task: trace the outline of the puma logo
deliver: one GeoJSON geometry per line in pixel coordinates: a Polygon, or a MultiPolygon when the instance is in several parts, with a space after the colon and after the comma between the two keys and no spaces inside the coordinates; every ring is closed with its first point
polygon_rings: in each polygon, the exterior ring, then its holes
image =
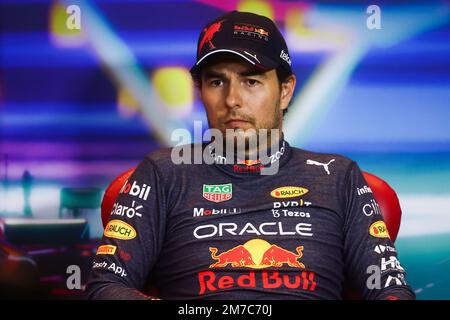
{"type": "Polygon", "coordinates": [[[326,171],[329,176],[330,174],[330,172],[328,167],[331,163],[335,161],[335,159],[330,160],[328,163],[323,163],[316,161],[308,159],[306,162],[306,164],[310,165],[314,165],[323,166],[325,171],[326,171]]]}

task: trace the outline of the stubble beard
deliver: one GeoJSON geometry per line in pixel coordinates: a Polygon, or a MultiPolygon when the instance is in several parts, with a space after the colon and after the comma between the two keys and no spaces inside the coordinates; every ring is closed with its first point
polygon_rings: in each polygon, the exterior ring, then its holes
{"type": "Polygon", "coordinates": [[[264,123],[256,124],[254,128],[244,130],[242,129],[223,129],[222,132],[225,136],[223,150],[230,150],[226,147],[232,145],[233,153],[241,159],[247,159],[254,160],[258,159],[258,154],[261,154],[282,138],[281,125],[281,113],[279,109],[280,99],[278,98],[276,102],[276,107],[271,117],[264,123]],[[277,132],[272,132],[274,128],[277,132]]]}

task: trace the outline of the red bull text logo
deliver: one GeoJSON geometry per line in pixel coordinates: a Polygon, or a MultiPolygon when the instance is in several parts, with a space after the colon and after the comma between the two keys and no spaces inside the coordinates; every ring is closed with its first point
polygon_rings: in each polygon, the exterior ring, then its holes
{"type": "Polygon", "coordinates": [[[265,271],[259,272],[251,271],[247,273],[243,273],[236,277],[236,274],[229,275],[217,276],[215,272],[211,271],[203,271],[198,274],[200,287],[199,294],[203,296],[207,291],[212,292],[219,290],[235,288],[256,288],[257,286],[261,286],[266,289],[272,289],[285,288],[298,290],[313,291],[315,290],[317,284],[314,272],[310,272],[304,271],[296,273],[295,275],[281,274],[277,271],[265,271]]]}
{"type": "Polygon", "coordinates": [[[233,168],[234,172],[260,172],[262,168],[266,167],[259,161],[261,160],[243,160],[236,163],[238,164],[233,165],[233,168]]]}
{"type": "MultiPolygon", "coordinates": [[[[217,255],[218,249],[210,246],[211,256],[215,262],[209,268],[223,268],[229,266],[235,268],[241,268],[262,269],[272,267],[281,267],[285,265],[294,268],[305,269],[305,265],[299,261],[303,254],[303,246],[298,246],[295,253],[260,239],[254,239],[243,244],[221,253],[217,255]]],[[[247,274],[240,274],[237,278],[234,276],[217,276],[215,272],[211,271],[205,271],[199,273],[200,294],[204,294],[207,290],[212,291],[236,287],[256,287],[256,282],[261,283],[263,288],[274,289],[282,287],[314,291],[316,284],[314,277],[314,273],[305,271],[297,272],[292,276],[287,274],[282,275],[277,271],[269,271],[265,270],[261,272],[252,271],[247,274]]]]}
{"type": "Polygon", "coordinates": [[[260,37],[265,37],[266,41],[270,33],[268,31],[262,28],[259,28],[255,26],[249,25],[240,24],[235,24],[233,29],[235,34],[238,33],[243,33],[256,34],[260,37]]]}

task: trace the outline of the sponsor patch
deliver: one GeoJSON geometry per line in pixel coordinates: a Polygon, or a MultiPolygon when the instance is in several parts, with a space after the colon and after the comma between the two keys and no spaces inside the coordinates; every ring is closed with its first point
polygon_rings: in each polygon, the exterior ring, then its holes
{"type": "Polygon", "coordinates": [[[123,221],[117,220],[110,220],[105,228],[104,233],[106,237],[119,239],[122,240],[129,240],[135,238],[137,234],[134,228],[130,225],[123,221]]]}

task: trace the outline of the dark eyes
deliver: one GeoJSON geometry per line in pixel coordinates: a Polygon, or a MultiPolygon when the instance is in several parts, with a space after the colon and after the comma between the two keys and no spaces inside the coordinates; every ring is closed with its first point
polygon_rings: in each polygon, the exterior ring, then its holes
{"type": "Polygon", "coordinates": [[[249,86],[254,86],[260,83],[258,82],[260,81],[258,81],[254,79],[247,79],[246,82],[249,86]]]}
{"type": "Polygon", "coordinates": [[[210,83],[211,86],[216,87],[221,85],[223,81],[222,80],[218,80],[218,79],[216,80],[212,80],[210,83]]]}
{"type": "MultiPolygon", "coordinates": [[[[258,85],[260,82],[258,80],[252,79],[246,79],[245,82],[245,84],[251,87],[258,85]]],[[[218,79],[217,79],[210,81],[210,86],[215,87],[217,87],[223,84],[223,81],[218,79]]]]}

